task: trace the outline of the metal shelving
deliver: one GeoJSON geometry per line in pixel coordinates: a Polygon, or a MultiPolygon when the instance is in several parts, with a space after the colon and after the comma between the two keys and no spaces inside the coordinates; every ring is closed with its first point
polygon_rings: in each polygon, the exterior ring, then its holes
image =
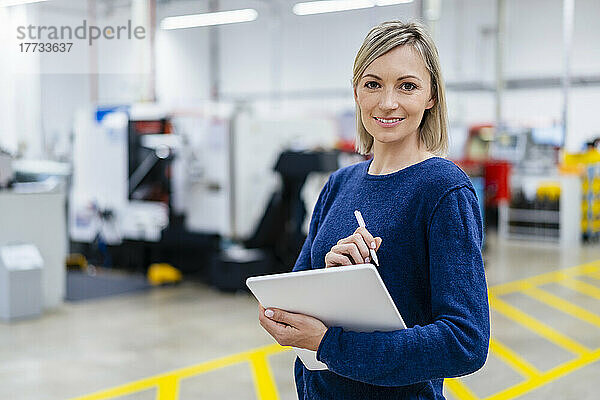
{"type": "MultiPolygon", "coordinates": [[[[568,246],[581,244],[581,177],[574,175],[557,177],[561,187],[559,205],[559,210],[511,208],[508,203],[499,204],[499,232],[501,236],[510,239],[547,241],[556,242],[568,246]]],[[[540,177],[540,179],[548,180],[540,177]]]]}

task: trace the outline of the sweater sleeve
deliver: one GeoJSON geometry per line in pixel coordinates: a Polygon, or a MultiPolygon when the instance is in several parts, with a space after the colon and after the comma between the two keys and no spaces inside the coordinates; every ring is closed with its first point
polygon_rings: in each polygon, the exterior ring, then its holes
{"type": "Polygon", "coordinates": [[[332,372],[351,379],[380,386],[402,386],[435,379],[462,376],[478,370],[486,361],[489,342],[489,313],[486,283],[481,252],[482,238],[482,222],[478,204],[474,193],[466,185],[449,190],[439,201],[432,214],[428,230],[429,264],[432,322],[423,326],[416,325],[400,331],[363,333],[345,331],[336,326],[328,329],[318,349],[317,358],[326,364],[332,372]]]}
{"type": "Polygon", "coordinates": [[[309,231],[295,264],[293,271],[297,271],[308,270],[312,268],[311,252],[312,244],[318,230],[319,222],[324,204],[329,193],[331,179],[331,175],[329,179],[322,189],[314,208],[309,226],[309,231]]]}

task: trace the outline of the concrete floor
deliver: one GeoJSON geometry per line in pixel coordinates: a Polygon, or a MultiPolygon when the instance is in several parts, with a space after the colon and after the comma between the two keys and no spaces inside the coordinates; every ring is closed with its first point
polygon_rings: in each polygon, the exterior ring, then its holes
{"type": "MultiPolygon", "coordinates": [[[[256,303],[248,294],[222,294],[199,283],[187,282],[176,287],[159,288],[146,292],[78,303],[68,303],[38,319],[0,325],[0,399],[69,399],[155,375],[271,344],[273,340],[258,326],[256,303]]],[[[492,286],[600,259],[600,245],[591,245],[576,249],[560,249],[550,244],[500,240],[490,232],[485,253],[488,286],[492,286]]],[[[574,358],[573,354],[540,337],[496,311],[492,311],[492,335],[541,371],[547,371],[574,358]]],[[[240,363],[181,380],[179,399],[256,399],[251,369],[247,363],[240,363]]],[[[511,293],[501,299],[592,349],[600,349],[600,328],[567,314],[561,313],[521,293],[511,293]]],[[[527,391],[519,399],[598,399],[593,383],[600,375],[600,361],[595,361],[540,387],[527,391]]],[[[485,398],[522,381],[523,377],[491,352],[487,363],[482,370],[461,380],[476,397],[485,398]]],[[[292,372],[293,352],[282,352],[268,357],[280,399],[296,399],[292,372]]],[[[540,287],[600,316],[600,300],[581,295],[552,282],[540,287]]],[[[156,399],[156,389],[150,389],[118,399],[156,399]]],[[[592,278],[581,279],[600,288],[600,280],[592,278]]],[[[447,398],[455,398],[448,391],[447,398]]]]}

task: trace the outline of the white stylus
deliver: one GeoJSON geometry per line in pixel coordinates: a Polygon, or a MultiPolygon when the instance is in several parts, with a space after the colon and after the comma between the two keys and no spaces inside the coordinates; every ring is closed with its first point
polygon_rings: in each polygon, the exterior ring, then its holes
{"type": "MultiPolygon", "coordinates": [[[[361,227],[365,228],[366,226],[364,220],[360,211],[356,210],[355,209],[354,213],[358,223],[360,227],[361,227]]],[[[375,250],[371,248],[370,244],[367,244],[369,248],[370,254],[373,261],[378,268],[379,264],[375,250]]]]}

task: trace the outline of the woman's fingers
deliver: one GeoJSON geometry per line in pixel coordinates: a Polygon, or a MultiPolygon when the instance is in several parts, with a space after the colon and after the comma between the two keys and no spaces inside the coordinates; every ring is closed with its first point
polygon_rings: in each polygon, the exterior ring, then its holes
{"type": "Polygon", "coordinates": [[[327,328],[321,321],[309,316],[285,311],[275,308],[270,308],[266,309],[259,304],[260,313],[259,318],[261,326],[282,346],[292,346],[317,351],[327,328]]]}
{"type": "Polygon", "coordinates": [[[347,265],[351,265],[353,264],[350,258],[349,257],[342,254],[338,254],[332,251],[331,251],[326,254],[325,259],[325,263],[326,267],[343,266],[347,265]]]}
{"type": "Polygon", "coordinates": [[[370,250],[378,250],[382,242],[381,237],[373,237],[366,228],[359,227],[353,234],[338,241],[325,256],[325,266],[328,267],[367,263],[371,262],[370,250]]]}
{"type": "Polygon", "coordinates": [[[360,252],[363,257],[363,259],[369,257],[370,255],[368,246],[364,239],[363,235],[357,232],[355,232],[351,237],[355,238],[354,239],[354,244],[355,242],[358,247],[360,252]]]}
{"type": "Polygon", "coordinates": [[[364,263],[364,259],[359,250],[356,243],[352,242],[351,243],[347,243],[336,245],[330,250],[337,254],[349,255],[352,260],[354,264],[359,264],[364,263]]]}
{"type": "MultiPolygon", "coordinates": [[[[363,237],[360,233],[354,233],[353,235],[349,236],[338,241],[338,245],[352,243],[356,245],[361,255],[363,260],[367,257],[369,257],[369,249],[363,237]]],[[[360,261],[361,264],[364,261],[360,261]]]]}
{"type": "Polygon", "coordinates": [[[370,249],[376,250],[377,246],[375,238],[374,238],[366,228],[362,227],[358,227],[355,231],[354,233],[357,234],[361,235],[361,236],[368,247],[370,249]]]}

